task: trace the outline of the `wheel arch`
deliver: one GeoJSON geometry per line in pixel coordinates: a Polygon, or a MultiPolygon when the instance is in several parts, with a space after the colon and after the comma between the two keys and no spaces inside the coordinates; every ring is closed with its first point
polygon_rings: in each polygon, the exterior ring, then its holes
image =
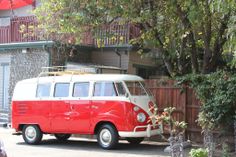
{"type": "Polygon", "coordinates": [[[109,121],[100,121],[95,125],[94,130],[94,134],[97,134],[99,130],[99,129],[102,125],[109,124],[113,126],[116,130],[118,132],[117,128],[114,123],[113,123],[109,121]]]}
{"type": "Polygon", "coordinates": [[[39,126],[37,127],[41,130],[39,131],[42,131],[40,125],[36,123],[25,123],[23,124],[19,124],[18,129],[19,131],[23,131],[24,126],[27,125],[34,125],[39,126]]]}

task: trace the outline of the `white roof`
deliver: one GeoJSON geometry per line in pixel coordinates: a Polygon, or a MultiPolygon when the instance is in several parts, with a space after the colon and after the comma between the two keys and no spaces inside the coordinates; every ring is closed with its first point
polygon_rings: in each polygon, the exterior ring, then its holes
{"type": "Polygon", "coordinates": [[[73,81],[71,82],[82,81],[80,82],[85,81],[122,81],[120,80],[127,81],[142,81],[144,80],[140,77],[135,75],[123,74],[83,74],[79,75],[71,75],[55,76],[51,76],[41,77],[29,79],[23,80],[17,83],[24,83],[47,82],[68,82],[73,81]]]}

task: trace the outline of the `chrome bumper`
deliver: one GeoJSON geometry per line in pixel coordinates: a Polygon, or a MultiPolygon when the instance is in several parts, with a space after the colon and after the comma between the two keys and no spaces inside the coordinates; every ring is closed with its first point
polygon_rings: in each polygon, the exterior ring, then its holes
{"type": "Polygon", "coordinates": [[[130,131],[119,131],[118,133],[120,137],[150,137],[156,135],[161,134],[163,133],[163,129],[162,125],[157,125],[159,126],[158,129],[154,129],[152,130],[150,129],[154,126],[152,125],[148,124],[150,125],[144,126],[136,126],[133,131],[129,132],[130,131]],[[140,128],[146,128],[146,130],[144,131],[138,131],[136,130],[140,128]]]}

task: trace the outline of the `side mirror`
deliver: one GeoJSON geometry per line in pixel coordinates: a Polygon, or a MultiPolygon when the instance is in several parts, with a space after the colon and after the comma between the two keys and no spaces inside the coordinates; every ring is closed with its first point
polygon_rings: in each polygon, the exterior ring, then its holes
{"type": "Polygon", "coordinates": [[[125,96],[126,97],[127,97],[128,99],[129,95],[126,91],[125,96]]]}

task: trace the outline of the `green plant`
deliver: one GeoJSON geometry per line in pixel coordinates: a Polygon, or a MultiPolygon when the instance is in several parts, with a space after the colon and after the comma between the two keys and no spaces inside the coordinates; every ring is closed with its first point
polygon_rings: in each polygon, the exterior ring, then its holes
{"type": "Polygon", "coordinates": [[[184,132],[184,131],[187,127],[187,123],[186,123],[183,121],[180,122],[174,119],[173,116],[173,112],[177,109],[174,107],[168,107],[163,110],[165,111],[161,113],[163,114],[158,115],[154,115],[156,116],[154,117],[157,122],[159,122],[163,123],[163,124],[168,126],[170,135],[176,136],[177,135],[184,132]]]}
{"type": "Polygon", "coordinates": [[[191,149],[191,151],[189,153],[190,156],[193,157],[208,157],[208,150],[203,148],[198,148],[196,149],[191,149]]]}
{"type": "Polygon", "coordinates": [[[236,99],[235,101],[236,93],[236,74],[230,72],[222,71],[217,71],[217,72],[205,75],[200,75],[195,74],[187,75],[178,79],[180,84],[184,83],[193,88],[202,104],[200,109],[200,113],[198,118],[198,122],[200,126],[204,129],[208,129],[213,130],[219,128],[223,129],[228,130],[230,126],[233,126],[234,118],[236,107],[236,99]]]}

